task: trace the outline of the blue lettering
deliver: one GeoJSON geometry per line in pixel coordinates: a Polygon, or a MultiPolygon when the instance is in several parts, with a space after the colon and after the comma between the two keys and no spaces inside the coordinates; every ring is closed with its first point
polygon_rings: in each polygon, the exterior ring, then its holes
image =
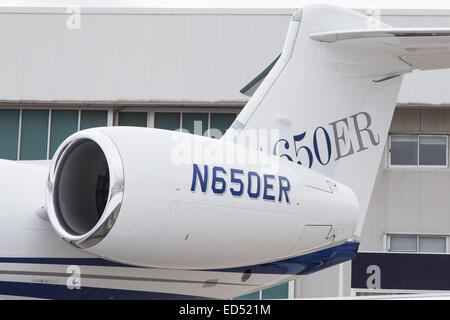
{"type": "Polygon", "coordinates": [[[222,194],[225,192],[226,186],[226,181],[221,177],[217,177],[217,171],[219,171],[225,174],[226,176],[226,170],[221,167],[213,167],[212,189],[214,193],[218,194],[222,194]],[[221,183],[221,187],[220,189],[216,187],[217,182],[221,183]]]}
{"type": "Polygon", "coordinates": [[[260,179],[259,175],[255,172],[253,171],[249,171],[248,174],[248,191],[247,191],[250,198],[258,198],[260,193],[260,179]],[[254,193],[252,193],[252,177],[256,177],[257,185],[256,192],[254,193]]]}
{"type": "Polygon", "coordinates": [[[290,189],[290,184],[289,180],[285,177],[283,176],[279,176],[279,196],[278,201],[281,202],[282,200],[283,194],[283,192],[286,198],[286,202],[289,203],[288,192],[290,189]],[[286,183],[284,186],[283,181],[287,182],[286,183]]]}
{"type": "Polygon", "coordinates": [[[193,164],[193,178],[191,187],[191,191],[195,191],[197,182],[197,177],[200,183],[202,192],[206,192],[208,177],[208,166],[206,165],[204,165],[204,177],[201,176],[200,170],[197,164],[193,164]]]}
{"type": "Polygon", "coordinates": [[[314,133],[313,140],[313,145],[315,154],[317,159],[321,165],[327,165],[329,162],[331,158],[331,143],[329,135],[325,128],[324,128],[320,126],[318,127],[317,127],[314,133]],[[327,161],[323,162],[322,158],[321,158],[318,146],[317,139],[317,133],[320,128],[323,132],[326,140],[327,146],[327,161]]]}
{"type": "MultiPolygon", "coordinates": [[[[214,166],[212,169],[212,176],[211,189],[214,194],[221,195],[225,193],[227,189],[227,169],[219,166],[214,166]]],[[[194,163],[193,166],[193,174],[192,178],[191,191],[196,191],[198,182],[203,193],[207,193],[208,183],[208,165],[203,165],[203,170],[201,170],[199,165],[194,163]]],[[[243,179],[244,171],[240,169],[230,168],[230,179],[229,183],[234,184],[230,186],[230,191],[233,196],[242,196],[246,187],[243,179]]],[[[259,198],[261,191],[261,177],[256,171],[249,171],[247,174],[247,193],[250,198],[255,199],[259,198]]],[[[276,175],[270,174],[263,174],[263,180],[264,186],[263,195],[263,199],[273,201],[276,199],[274,181],[277,177],[276,175]]],[[[289,203],[288,194],[291,188],[288,178],[282,176],[278,176],[279,183],[279,192],[278,201],[283,203],[284,197],[287,203],[289,203]]]]}
{"type": "Polygon", "coordinates": [[[264,192],[263,199],[270,200],[275,200],[275,196],[273,195],[268,195],[267,192],[269,190],[273,190],[273,185],[268,183],[268,179],[275,179],[275,177],[274,175],[270,175],[264,174],[264,192]]]}
{"type": "Polygon", "coordinates": [[[244,184],[242,180],[238,178],[235,177],[235,174],[240,174],[242,175],[244,173],[243,170],[235,169],[230,169],[231,177],[231,183],[236,183],[240,185],[240,188],[237,192],[234,188],[230,188],[231,194],[234,196],[241,196],[243,192],[244,188],[244,184]]]}
{"type": "Polygon", "coordinates": [[[357,152],[363,151],[367,149],[371,146],[378,146],[380,143],[380,135],[375,133],[371,128],[372,123],[372,119],[370,114],[366,112],[359,112],[359,113],[328,123],[331,128],[334,141],[334,148],[332,148],[332,139],[328,131],[325,127],[321,126],[316,127],[313,133],[312,147],[300,144],[306,137],[307,133],[306,131],[292,137],[293,141],[293,148],[290,148],[291,144],[285,139],[279,139],[274,145],[272,152],[273,155],[279,155],[280,158],[285,158],[290,161],[303,165],[304,161],[300,159],[302,153],[308,156],[309,163],[308,167],[311,168],[314,163],[314,157],[322,165],[328,165],[332,157],[333,149],[336,148],[336,158],[333,160],[336,161],[354,154],[354,142],[352,138],[354,132],[358,141],[359,148],[357,152]],[[363,137],[364,132],[370,140],[370,144],[364,144],[363,137]],[[326,142],[326,149],[318,147],[326,142]],[[349,119],[353,120],[349,126],[349,119]],[[322,134],[323,138],[318,135],[322,134]],[[361,118],[365,118],[365,122],[361,118]]]}

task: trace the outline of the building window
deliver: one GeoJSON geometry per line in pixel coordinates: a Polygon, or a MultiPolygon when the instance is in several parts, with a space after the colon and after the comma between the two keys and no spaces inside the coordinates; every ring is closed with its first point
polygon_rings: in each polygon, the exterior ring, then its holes
{"type": "Polygon", "coordinates": [[[441,253],[445,253],[447,252],[446,247],[446,237],[419,237],[419,252],[428,252],[441,253]]]}
{"type": "Polygon", "coordinates": [[[103,127],[107,126],[107,119],[108,111],[104,110],[81,110],[80,123],[80,130],[83,130],[95,127],[103,127]]]}
{"type": "Polygon", "coordinates": [[[233,298],[233,300],[256,300],[277,299],[284,299],[293,298],[293,289],[296,281],[291,281],[279,285],[261,290],[241,296],[233,298]],[[291,291],[290,289],[291,286],[291,291]]]}
{"type": "Polygon", "coordinates": [[[119,115],[118,125],[121,126],[132,126],[143,127],[147,127],[147,113],[145,112],[120,112],[119,115]]]}
{"type": "Polygon", "coordinates": [[[419,165],[424,166],[447,166],[447,136],[419,136],[419,165]]]}
{"type": "Polygon", "coordinates": [[[27,109],[26,110],[22,110],[20,142],[20,149],[19,160],[47,160],[47,153],[49,126],[49,110],[27,109]]]}
{"type": "Polygon", "coordinates": [[[262,290],[262,298],[263,300],[268,299],[287,299],[289,295],[289,283],[285,283],[280,285],[262,290]]]}
{"type": "Polygon", "coordinates": [[[389,251],[394,252],[417,252],[417,237],[413,236],[390,236],[390,244],[389,251]]]}
{"type": "Polygon", "coordinates": [[[107,125],[108,111],[104,110],[35,109],[0,109],[0,133],[1,137],[0,154],[0,159],[17,160],[42,160],[51,159],[54,153],[62,141],[75,132],[79,130],[107,125]]]}
{"type": "Polygon", "coordinates": [[[79,110],[52,110],[51,115],[50,138],[50,143],[49,158],[52,158],[57,149],[65,139],[74,133],[78,131],[78,124],[79,110]]]}
{"type": "Polygon", "coordinates": [[[210,137],[221,138],[217,136],[221,134],[223,135],[235,120],[237,115],[234,113],[211,113],[210,122],[210,137]]]}
{"type": "Polygon", "coordinates": [[[155,120],[154,127],[156,128],[168,130],[179,130],[180,128],[180,113],[160,112],[156,112],[155,115],[155,120]]]}
{"type": "Polygon", "coordinates": [[[200,135],[207,135],[208,133],[208,113],[183,113],[182,116],[182,126],[183,130],[193,134],[200,135]]]}
{"type": "Polygon", "coordinates": [[[212,137],[213,138],[219,138],[224,134],[234,121],[237,115],[236,113],[212,113],[182,112],[155,112],[154,120],[155,119],[154,127],[157,128],[169,130],[180,130],[180,128],[184,131],[194,134],[212,137]]]}
{"type": "Polygon", "coordinates": [[[0,159],[16,160],[18,152],[18,143],[20,123],[20,110],[4,109],[0,111],[0,135],[1,139],[0,150],[0,159]]]}
{"type": "Polygon", "coordinates": [[[390,135],[390,166],[395,167],[395,166],[420,167],[447,167],[448,163],[448,136],[426,135],[390,135]]]}
{"type": "Polygon", "coordinates": [[[2,138],[0,146],[0,159],[17,160],[44,160],[51,159],[59,146],[70,135],[80,130],[111,125],[128,126],[151,127],[173,130],[182,130],[215,138],[220,138],[231,125],[237,115],[238,110],[218,110],[211,107],[208,111],[203,108],[192,108],[187,112],[172,112],[171,108],[164,109],[158,108],[156,112],[149,108],[142,108],[138,110],[117,112],[117,116],[113,122],[113,109],[82,110],[77,108],[70,109],[66,108],[55,109],[51,108],[6,108],[0,110],[0,134],[2,138]]]}
{"type": "Polygon", "coordinates": [[[447,236],[438,236],[416,235],[389,235],[388,248],[388,252],[405,252],[428,253],[447,253],[447,236]]]}
{"type": "Polygon", "coordinates": [[[260,291],[256,291],[256,292],[251,293],[237,297],[233,298],[233,300],[260,300],[260,291]]]}

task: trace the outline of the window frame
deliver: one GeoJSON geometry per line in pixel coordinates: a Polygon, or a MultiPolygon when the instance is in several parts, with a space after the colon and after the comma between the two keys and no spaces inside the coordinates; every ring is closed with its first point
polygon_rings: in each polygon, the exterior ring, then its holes
{"type": "Polygon", "coordinates": [[[392,253],[418,253],[419,243],[419,238],[417,235],[405,234],[388,234],[388,243],[387,252],[392,253]],[[391,248],[391,244],[393,235],[395,237],[402,237],[415,238],[416,242],[416,249],[414,250],[404,250],[396,251],[398,250],[392,251],[391,248]]]}
{"type": "Polygon", "coordinates": [[[203,107],[201,108],[166,108],[168,109],[158,108],[159,109],[154,108],[146,112],[151,112],[152,121],[147,123],[149,128],[154,128],[155,122],[155,113],[179,113],[180,115],[179,132],[183,132],[183,124],[184,114],[195,113],[202,113],[207,114],[207,128],[205,132],[208,134],[203,137],[211,137],[211,114],[235,114],[236,119],[240,112],[233,109],[236,107],[231,107],[227,109],[216,108],[210,107],[203,107]]]}
{"type": "Polygon", "coordinates": [[[72,110],[77,111],[78,115],[77,124],[77,132],[80,131],[81,119],[81,115],[82,111],[107,111],[107,126],[113,126],[113,108],[106,106],[83,106],[73,105],[68,106],[48,104],[37,104],[32,106],[20,106],[10,105],[0,106],[0,109],[13,110],[19,110],[19,120],[18,135],[17,148],[16,159],[12,161],[46,161],[52,159],[49,157],[50,151],[51,130],[52,116],[52,112],[56,110],[72,110]],[[46,155],[45,159],[39,160],[27,160],[21,159],[21,146],[23,141],[22,136],[23,114],[23,110],[44,110],[48,111],[47,138],[47,146],[45,152],[46,155]]]}
{"type": "Polygon", "coordinates": [[[118,126],[118,120],[119,112],[143,112],[147,113],[147,128],[154,128],[155,120],[154,116],[156,112],[176,113],[180,113],[180,128],[182,128],[182,123],[183,113],[204,113],[208,114],[208,138],[210,135],[211,116],[213,113],[228,114],[233,114],[237,117],[243,108],[240,104],[232,103],[224,105],[204,105],[206,106],[199,105],[177,106],[167,105],[123,106],[118,107],[113,104],[100,104],[72,103],[68,104],[62,103],[32,103],[34,104],[16,105],[0,105],[0,109],[15,110],[19,110],[19,126],[17,130],[17,147],[16,154],[13,161],[45,161],[50,159],[50,144],[51,136],[52,114],[54,110],[74,110],[78,112],[77,127],[77,131],[81,131],[81,116],[83,111],[107,111],[107,119],[106,126],[110,127],[114,126],[118,126]],[[45,159],[41,160],[27,160],[21,159],[21,149],[23,142],[22,132],[23,122],[23,110],[46,110],[48,113],[47,136],[47,144],[45,152],[45,159]]]}
{"type": "Polygon", "coordinates": [[[448,135],[440,134],[389,134],[388,157],[388,168],[411,169],[432,169],[437,168],[444,169],[448,168],[449,149],[448,142],[448,135]],[[404,136],[417,137],[417,165],[393,165],[391,162],[392,136],[404,136]],[[436,137],[445,138],[446,153],[445,161],[446,161],[445,165],[419,165],[420,159],[420,137],[436,137]]]}
{"type": "Polygon", "coordinates": [[[390,253],[404,253],[409,254],[407,253],[420,254],[449,254],[449,234],[421,234],[399,233],[389,233],[385,234],[386,240],[385,252],[390,253]],[[391,251],[391,236],[406,237],[416,237],[416,251],[391,251]],[[444,238],[445,242],[445,252],[423,252],[419,251],[420,249],[420,238],[444,238]]]}
{"type": "MultiPolygon", "coordinates": [[[[297,284],[296,280],[288,280],[290,281],[280,283],[263,289],[248,293],[249,294],[258,293],[258,299],[254,301],[265,300],[271,300],[271,298],[267,298],[263,299],[263,292],[264,290],[272,288],[286,284],[288,284],[288,295],[287,299],[295,299],[295,289],[297,285],[297,284]]],[[[238,296],[236,297],[231,298],[231,300],[238,300],[240,299],[235,299],[243,296],[238,296]]],[[[246,297],[247,294],[242,295],[246,297]]]]}

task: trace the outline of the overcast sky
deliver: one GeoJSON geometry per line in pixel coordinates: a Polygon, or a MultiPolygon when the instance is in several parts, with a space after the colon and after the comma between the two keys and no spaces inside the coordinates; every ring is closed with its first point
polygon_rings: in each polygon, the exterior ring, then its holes
{"type": "Polygon", "coordinates": [[[409,8],[414,9],[450,9],[450,0],[342,0],[244,0],[0,0],[0,5],[5,6],[65,6],[78,5],[84,7],[96,7],[100,6],[121,7],[136,7],[134,6],[165,8],[187,8],[191,7],[196,8],[296,8],[301,7],[307,4],[317,3],[322,4],[332,4],[355,9],[368,8],[380,8],[384,9],[397,8],[405,9],[409,8]]]}

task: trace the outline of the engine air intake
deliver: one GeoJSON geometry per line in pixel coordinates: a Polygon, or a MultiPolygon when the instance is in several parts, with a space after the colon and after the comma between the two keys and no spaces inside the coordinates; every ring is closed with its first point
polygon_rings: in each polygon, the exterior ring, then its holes
{"type": "Polygon", "coordinates": [[[113,226],[117,218],[122,203],[124,182],[122,161],[118,150],[110,138],[99,130],[86,130],[77,133],[65,140],[56,152],[50,168],[47,203],[49,220],[59,235],[68,242],[78,247],[88,248],[101,241],[113,226]]]}
{"type": "Polygon", "coordinates": [[[97,223],[100,219],[104,211],[109,193],[109,170],[105,155],[101,149],[95,142],[85,139],[72,143],[65,151],[57,167],[54,196],[54,202],[55,212],[59,220],[68,233],[76,235],[81,235],[90,231],[97,223]]]}

